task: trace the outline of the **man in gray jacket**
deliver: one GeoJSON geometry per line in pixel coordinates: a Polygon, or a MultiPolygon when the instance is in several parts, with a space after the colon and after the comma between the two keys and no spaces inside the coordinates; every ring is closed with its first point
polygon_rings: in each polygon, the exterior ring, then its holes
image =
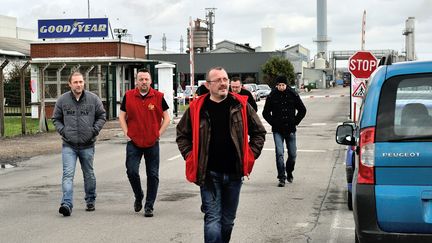
{"type": "Polygon", "coordinates": [[[73,208],[73,182],[77,158],[79,159],[83,173],[86,205],[86,211],[95,211],[96,185],[96,181],[93,169],[93,162],[96,138],[103,126],[106,120],[106,114],[102,102],[99,97],[92,93],[84,91],[85,82],[83,76],[80,72],[74,71],[69,78],[69,86],[72,90],[65,93],[57,99],[52,119],[57,131],[62,137],[63,142],[62,151],[63,170],[62,183],[62,187],[63,195],[59,212],[65,216],[70,216],[73,208]]]}

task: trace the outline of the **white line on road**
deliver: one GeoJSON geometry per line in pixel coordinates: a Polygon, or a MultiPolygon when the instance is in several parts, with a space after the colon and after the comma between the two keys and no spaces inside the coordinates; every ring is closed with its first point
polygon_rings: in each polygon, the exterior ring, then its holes
{"type": "Polygon", "coordinates": [[[325,126],[328,124],[326,123],[312,123],[311,126],[325,126]]]}
{"type": "MultiPolygon", "coordinates": [[[[323,153],[328,151],[326,150],[310,150],[298,149],[297,152],[313,153],[323,153]]],[[[275,151],[275,148],[263,148],[264,151],[275,151]]],[[[286,149],[285,150],[286,152],[286,149]]]]}
{"type": "Polygon", "coordinates": [[[354,231],[356,229],[353,227],[334,227],[335,229],[350,230],[354,231]]]}
{"type": "Polygon", "coordinates": [[[179,155],[177,155],[168,159],[170,161],[174,160],[181,157],[180,153],[179,155]]]}

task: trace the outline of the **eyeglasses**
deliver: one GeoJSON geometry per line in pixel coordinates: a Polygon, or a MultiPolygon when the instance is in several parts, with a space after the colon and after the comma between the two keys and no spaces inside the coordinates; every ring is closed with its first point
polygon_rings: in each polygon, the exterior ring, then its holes
{"type": "Polygon", "coordinates": [[[229,82],[229,79],[227,78],[221,78],[214,80],[210,80],[206,82],[213,83],[220,83],[225,82],[223,83],[229,82]]]}

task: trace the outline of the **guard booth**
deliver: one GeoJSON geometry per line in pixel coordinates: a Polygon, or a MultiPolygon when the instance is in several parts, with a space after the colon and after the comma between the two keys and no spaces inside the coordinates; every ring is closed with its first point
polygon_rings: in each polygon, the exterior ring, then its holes
{"type": "Polygon", "coordinates": [[[170,109],[173,105],[172,99],[173,93],[173,70],[176,66],[172,63],[168,63],[158,70],[157,65],[162,65],[160,61],[145,59],[145,46],[140,44],[125,42],[120,43],[116,41],[89,41],[85,42],[43,42],[31,44],[31,79],[30,83],[31,89],[31,108],[32,118],[39,118],[40,114],[45,114],[46,118],[51,118],[55,103],[59,96],[69,90],[68,79],[71,72],[78,70],[84,75],[86,91],[90,91],[101,97],[107,112],[107,119],[114,119],[119,115],[122,98],[126,91],[135,87],[134,81],[137,71],[142,68],[146,68],[150,71],[153,81],[152,86],[165,94],[165,100],[171,100],[170,109]],[[162,69],[164,74],[161,80],[164,84],[161,91],[159,80],[159,73],[162,69]],[[167,72],[167,65],[171,72],[171,78],[167,72]]]}

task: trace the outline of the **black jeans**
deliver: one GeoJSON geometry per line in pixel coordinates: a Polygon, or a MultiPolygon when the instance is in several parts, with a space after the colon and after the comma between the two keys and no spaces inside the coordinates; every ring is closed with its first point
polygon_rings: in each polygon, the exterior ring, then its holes
{"type": "Polygon", "coordinates": [[[130,141],[128,141],[126,149],[126,162],[127,174],[136,199],[140,201],[143,200],[144,195],[142,190],[140,177],[139,172],[139,168],[141,161],[142,156],[144,155],[145,163],[146,167],[147,183],[147,190],[145,206],[146,209],[153,209],[153,206],[156,199],[159,182],[159,167],[160,159],[159,146],[159,142],[156,142],[152,147],[146,148],[141,148],[136,146],[130,141]]]}

